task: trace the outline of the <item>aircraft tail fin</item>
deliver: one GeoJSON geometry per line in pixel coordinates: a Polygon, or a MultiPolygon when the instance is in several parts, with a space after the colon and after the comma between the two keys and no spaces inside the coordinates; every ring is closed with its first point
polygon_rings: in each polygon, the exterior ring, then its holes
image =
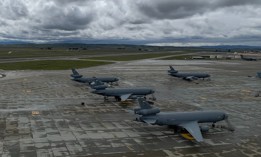
{"type": "MultiPolygon", "coordinates": [[[[136,108],[134,109],[134,113],[140,115],[144,116],[155,115],[159,113],[160,113],[160,110],[161,109],[157,108],[152,107],[150,103],[143,98],[138,98],[138,103],[139,101],[140,108],[136,108]]],[[[147,123],[151,123],[153,122],[149,122],[143,119],[142,121],[146,122],[147,123]]],[[[155,123],[155,120],[153,120],[154,122],[152,123],[155,123]]]]}
{"type": "Polygon", "coordinates": [[[76,69],[72,68],[72,71],[73,75],[80,75],[76,69]]]}
{"type": "Polygon", "coordinates": [[[138,98],[138,102],[140,106],[140,109],[151,109],[152,108],[151,104],[148,103],[145,99],[146,98],[138,98]]]}
{"type": "Polygon", "coordinates": [[[96,78],[93,82],[89,83],[90,87],[93,89],[99,90],[106,89],[108,86],[104,84],[104,83],[97,79],[96,78]]]}
{"type": "Polygon", "coordinates": [[[83,76],[81,75],[80,75],[76,69],[72,68],[72,72],[71,77],[77,78],[81,78],[83,76]]]}
{"type": "Polygon", "coordinates": [[[172,67],[174,66],[169,65],[170,69],[170,70],[167,71],[170,73],[177,73],[179,72],[172,67]]]}

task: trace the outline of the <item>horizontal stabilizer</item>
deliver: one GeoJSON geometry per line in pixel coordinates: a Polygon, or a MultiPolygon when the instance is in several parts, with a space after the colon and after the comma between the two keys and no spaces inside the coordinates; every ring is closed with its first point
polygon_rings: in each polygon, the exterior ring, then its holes
{"type": "Polygon", "coordinates": [[[142,119],[143,121],[149,124],[155,124],[156,123],[156,119],[142,119]]]}
{"type": "Polygon", "coordinates": [[[151,104],[148,103],[145,99],[146,98],[138,98],[138,101],[141,109],[151,109],[151,107],[152,109],[151,104]]]}
{"type": "Polygon", "coordinates": [[[71,77],[78,78],[84,77],[78,73],[76,69],[72,68],[72,73],[74,74],[71,74],[71,77]]]}
{"type": "Polygon", "coordinates": [[[105,89],[109,86],[106,85],[102,82],[97,79],[96,78],[93,82],[89,83],[89,84],[92,89],[101,90],[105,89]]]}

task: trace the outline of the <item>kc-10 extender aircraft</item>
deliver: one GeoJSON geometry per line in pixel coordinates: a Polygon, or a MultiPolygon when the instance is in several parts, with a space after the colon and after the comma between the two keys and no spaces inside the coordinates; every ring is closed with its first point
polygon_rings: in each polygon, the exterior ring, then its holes
{"type": "Polygon", "coordinates": [[[77,82],[86,83],[90,83],[95,81],[96,79],[102,82],[109,83],[111,83],[119,81],[119,79],[115,77],[83,77],[83,75],[80,75],[77,71],[77,70],[73,68],[72,71],[73,74],[69,75],[73,78],[72,80],[77,82]]]}
{"type": "Polygon", "coordinates": [[[244,55],[240,55],[241,59],[247,61],[257,61],[257,59],[256,58],[246,57],[242,56],[244,55]]]}
{"type": "Polygon", "coordinates": [[[169,75],[172,75],[170,76],[181,78],[188,81],[196,80],[201,78],[206,79],[204,78],[209,78],[210,76],[209,74],[203,73],[181,73],[176,70],[171,66],[169,66],[170,68],[170,70],[168,70],[169,75]]]}
{"type": "Polygon", "coordinates": [[[110,97],[116,97],[114,98],[118,101],[124,101],[128,99],[135,99],[140,97],[144,97],[147,95],[152,95],[152,97],[155,101],[156,99],[153,94],[155,92],[153,89],[147,88],[106,88],[109,87],[102,82],[96,79],[94,82],[90,83],[90,87],[93,89],[95,89],[92,93],[105,96],[104,97],[104,100],[107,100],[109,96],[110,97]]]}
{"type": "Polygon", "coordinates": [[[135,114],[137,114],[141,116],[135,120],[154,125],[166,125],[179,128],[186,129],[193,137],[196,141],[201,142],[203,141],[203,139],[201,131],[208,131],[210,127],[206,126],[199,126],[199,123],[212,123],[212,125],[219,121],[225,120],[228,124],[228,128],[230,131],[234,131],[234,127],[232,126],[228,120],[228,116],[225,112],[219,111],[202,111],[180,112],[160,112],[160,108],[153,108],[150,103],[149,103],[143,98],[138,98],[138,103],[139,101],[140,108],[138,108],[134,109],[135,114]]]}

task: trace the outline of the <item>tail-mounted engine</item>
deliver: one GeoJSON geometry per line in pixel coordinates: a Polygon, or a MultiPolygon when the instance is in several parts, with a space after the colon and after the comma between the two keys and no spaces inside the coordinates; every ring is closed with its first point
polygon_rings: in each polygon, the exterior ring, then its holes
{"type": "Polygon", "coordinates": [[[203,132],[208,132],[210,128],[208,127],[210,126],[202,125],[204,126],[200,126],[200,130],[203,132]]]}
{"type": "Polygon", "coordinates": [[[70,76],[74,78],[82,78],[83,76],[84,75],[79,75],[71,74],[70,76]]]}
{"type": "Polygon", "coordinates": [[[144,116],[150,115],[154,115],[158,113],[160,113],[160,109],[158,108],[152,108],[150,109],[134,109],[135,114],[136,114],[144,116]]]}

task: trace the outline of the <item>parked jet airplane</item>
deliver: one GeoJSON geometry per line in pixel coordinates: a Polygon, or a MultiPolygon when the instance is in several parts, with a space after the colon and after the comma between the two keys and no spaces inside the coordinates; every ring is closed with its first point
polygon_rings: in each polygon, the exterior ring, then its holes
{"type": "Polygon", "coordinates": [[[153,94],[155,92],[153,89],[147,88],[109,88],[100,81],[99,80],[95,80],[95,82],[93,82],[90,84],[91,88],[95,89],[92,93],[105,96],[104,97],[104,100],[107,100],[109,96],[110,97],[116,97],[114,98],[118,101],[124,101],[128,99],[135,99],[140,97],[144,97],[147,95],[152,95],[152,97],[154,100],[156,99],[153,94]]]}
{"type": "Polygon", "coordinates": [[[168,70],[169,75],[172,75],[170,76],[181,78],[188,81],[196,80],[201,78],[206,79],[204,78],[209,78],[210,76],[209,74],[203,73],[181,73],[176,70],[171,66],[169,66],[171,70],[168,70]]]}
{"type": "Polygon", "coordinates": [[[240,56],[242,60],[251,61],[257,61],[257,59],[256,58],[246,57],[242,56],[244,55],[240,55],[240,56]]]}
{"type": "Polygon", "coordinates": [[[71,77],[73,77],[72,81],[73,80],[77,82],[86,83],[90,83],[96,80],[97,79],[103,82],[107,83],[111,83],[119,81],[119,79],[115,77],[92,77],[86,78],[88,77],[83,77],[83,75],[80,75],[77,71],[76,69],[72,69],[72,73],[74,74],[71,74],[71,77]]]}
{"type": "Polygon", "coordinates": [[[182,112],[160,112],[160,108],[153,108],[146,100],[142,98],[138,98],[138,103],[139,101],[140,108],[138,108],[134,109],[135,114],[142,115],[136,120],[143,122],[155,125],[164,125],[173,126],[178,128],[185,129],[193,136],[196,141],[201,142],[203,141],[203,139],[201,131],[208,131],[209,127],[208,126],[204,126],[200,127],[198,123],[213,123],[213,126],[216,122],[224,120],[227,122],[230,131],[234,131],[234,127],[232,126],[228,120],[228,116],[225,112],[217,111],[204,111],[182,112]]]}

